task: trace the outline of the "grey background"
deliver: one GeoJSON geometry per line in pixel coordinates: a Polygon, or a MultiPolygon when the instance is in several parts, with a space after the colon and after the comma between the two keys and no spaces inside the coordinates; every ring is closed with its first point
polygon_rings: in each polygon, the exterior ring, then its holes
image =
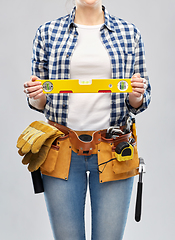
{"type": "MultiPolygon", "coordinates": [[[[147,172],[144,178],[144,184],[142,220],[139,224],[134,221],[134,214],[137,176],[135,182],[124,240],[151,239],[158,240],[173,239],[175,232],[174,184],[175,180],[174,171],[175,166],[174,161],[174,136],[175,132],[174,121],[175,114],[174,101],[174,61],[175,52],[174,41],[175,36],[174,23],[174,14],[175,4],[174,0],[161,1],[155,0],[140,1],[136,0],[129,1],[103,0],[104,4],[110,13],[133,23],[140,29],[145,45],[147,66],[152,88],[152,101],[148,110],[136,117],[139,153],[145,159],[147,166],[147,172]]],[[[17,154],[16,141],[21,132],[34,120],[45,120],[42,115],[29,109],[23,91],[23,83],[29,80],[30,74],[30,60],[32,52],[32,41],[38,27],[45,22],[52,20],[68,13],[71,8],[71,4],[66,4],[66,1],[52,0],[1,0],[0,7],[0,72],[1,90],[0,113],[0,137],[1,160],[0,177],[0,239],[7,240],[41,240],[49,240],[53,239],[43,195],[34,195],[32,187],[30,175],[26,169],[21,163],[21,157],[17,154]]],[[[86,227],[88,240],[90,239],[90,215],[89,200],[87,200],[86,214],[87,220],[86,227]]]]}

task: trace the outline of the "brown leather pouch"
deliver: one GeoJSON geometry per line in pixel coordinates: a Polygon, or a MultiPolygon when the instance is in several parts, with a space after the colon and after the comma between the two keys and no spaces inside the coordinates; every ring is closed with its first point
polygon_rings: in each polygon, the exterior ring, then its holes
{"type": "Polygon", "coordinates": [[[56,162],[58,157],[58,152],[60,147],[56,145],[52,145],[50,149],[46,159],[44,163],[42,164],[41,169],[42,169],[50,173],[51,172],[55,169],[56,162]]]}
{"type": "Polygon", "coordinates": [[[71,157],[72,149],[68,135],[67,136],[58,138],[54,144],[51,148],[48,155],[46,160],[40,168],[42,173],[43,174],[58,178],[64,179],[66,180],[68,179],[70,163],[71,161],[71,157]]]}

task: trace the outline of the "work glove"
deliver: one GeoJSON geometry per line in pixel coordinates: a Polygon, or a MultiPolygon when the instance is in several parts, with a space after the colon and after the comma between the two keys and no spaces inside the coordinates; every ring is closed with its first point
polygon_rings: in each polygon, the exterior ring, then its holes
{"type": "Polygon", "coordinates": [[[35,154],[38,153],[45,141],[56,134],[58,136],[64,135],[63,133],[53,126],[43,121],[36,121],[32,123],[22,132],[22,133],[18,139],[17,144],[17,148],[19,148],[18,154],[19,153],[20,155],[24,155],[30,152],[30,151],[35,154]]]}
{"type": "Polygon", "coordinates": [[[31,152],[33,151],[29,151],[24,157],[22,161],[23,164],[25,165],[29,164],[28,166],[28,170],[31,172],[36,171],[45,161],[47,157],[47,156],[52,144],[60,135],[58,133],[53,136],[47,139],[41,147],[39,151],[36,153],[31,152]]]}

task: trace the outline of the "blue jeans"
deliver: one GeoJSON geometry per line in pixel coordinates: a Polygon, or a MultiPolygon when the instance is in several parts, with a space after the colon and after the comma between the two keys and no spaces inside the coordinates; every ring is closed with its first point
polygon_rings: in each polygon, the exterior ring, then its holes
{"type": "Polygon", "coordinates": [[[44,175],[43,178],[45,193],[45,198],[51,224],[55,240],[85,240],[85,227],[84,218],[85,202],[87,187],[89,184],[91,202],[92,220],[92,240],[122,240],[129,207],[129,206],[133,183],[133,177],[128,179],[103,183],[99,183],[99,174],[97,168],[97,155],[85,156],[78,156],[76,153],[72,152],[72,157],[68,181],[44,175]],[[89,170],[89,178],[86,176],[89,170]]]}

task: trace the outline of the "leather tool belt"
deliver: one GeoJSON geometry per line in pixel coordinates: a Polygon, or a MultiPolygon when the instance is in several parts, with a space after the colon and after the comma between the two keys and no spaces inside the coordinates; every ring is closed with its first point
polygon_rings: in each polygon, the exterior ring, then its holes
{"type": "MultiPolygon", "coordinates": [[[[53,122],[49,120],[48,123],[53,126],[55,127],[65,134],[65,135],[66,136],[58,138],[61,140],[66,138],[69,137],[71,145],[72,145],[72,150],[78,154],[79,155],[83,155],[88,156],[92,154],[97,154],[97,145],[102,142],[109,143],[111,143],[112,146],[113,144],[112,151],[115,151],[115,148],[119,143],[124,142],[128,142],[132,134],[132,132],[126,133],[128,134],[121,135],[115,139],[111,138],[112,139],[107,139],[106,136],[107,129],[96,131],[75,131],[57,123],[53,122]]],[[[122,131],[124,127],[121,127],[122,131]]]]}
{"type": "MultiPolygon", "coordinates": [[[[129,178],[138,174],[139,161],[137,147],[137,138],[135,126],[135,122],[131,127],[131,131],[126,133],[117,134],[116,138],[107,138],[107,129],[96,131],[75,131],[57,123],[48,120],[48,124],[49,124],[55,127],[65,134],[65,135],[58,138],[54,146],[51,147],[51,152],[57,153],[57,157],[51,158],[49,153],[48,157],[45,162],[41,167],[42,173],[48,175],[65,179],[68,179],[70,162],[71,160],[71,152],[72,150],[79,155],[83,155],[88,156],[92,154],[97,154],[98,158],[99,181],[102,182],[112,181],[129,178]],[[132,153],[129,158],[125,159],[125,156],[122,156],[123,153],[117,153],[116,149],[120,145],[130,143],[134,137],[134,142],[132,141],[132,153]],[[54,161],[56,164],[52,172],[48,172],[48,166],[53,165],[54,161]],[[55,145],[58,149],[58,151],[54,151],[55,145]],[[120,154],[121,159],[117,158],[120,154]],[[62,172],[66,172],[66,178],[64,173],[62,172]],[[55,160],[58,159],[58,161],[55,160]]],[[[120,128],[121,131],[125,132],[126,125],[120,128]]]]}
{"type": "Polygon", "coordinates": [[[46,123],[42,121],[36,121],[32,123],[23,131],[18,140],[17,145],[19,149],[18,153],[23,157],[22,163],[26,165],[28,164],[28,170],[32,172],[37,170],[39,168],[43,174],[63,179],[68,180],[72,150],[79,155],[88,156],[92,154],[97,154],[98,160],[99,181],[104,182],[125,179],[138,174],[139,161],[137,147],[136,143],[137,141],[135,122],[132,121],[132,125],[128,125],[118,128],[113,127],[97,131],[75,131],[57,123],[50,121],[46,123]]]}

